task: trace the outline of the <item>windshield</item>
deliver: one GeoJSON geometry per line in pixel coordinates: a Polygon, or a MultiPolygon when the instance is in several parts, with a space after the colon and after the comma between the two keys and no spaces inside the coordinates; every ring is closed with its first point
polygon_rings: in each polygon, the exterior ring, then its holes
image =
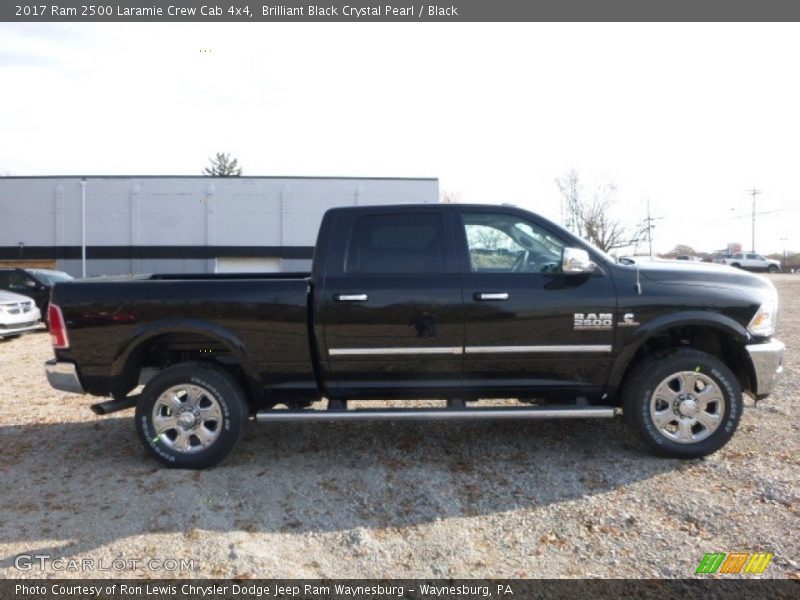
{"type": "Polygon", "coordinates": [[[46,285],[51,286],[56,283],[69,281],[74,278],[66,273],[57,271],[41,270],[36,270],[30,270],[31,273],[42,283],[46,285]]]}

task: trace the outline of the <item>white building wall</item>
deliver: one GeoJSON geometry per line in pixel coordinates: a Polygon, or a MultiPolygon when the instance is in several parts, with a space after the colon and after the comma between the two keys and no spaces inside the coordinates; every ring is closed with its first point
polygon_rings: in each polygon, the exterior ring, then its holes
{"type": "MultiPolygon", "coordinates": [[[[437,179],[300,178],[118,177],[86,177],[86,237],[89,274],[119,274],[174,271],[196,271],[199,263],[207,272],[214,272],[216,256],[221,252],[243,257],[251,247],[255,257],[267,257],[270,248],[278,248],[284,271],[306,267],[323,214],[330,207],[357,205],[437,202],[439,192],[437,179]]],[[[81,213],[81,177],[0,177],[0,260],[57,256],[59,266],[74,275],[80,275],[81,213]]]]}

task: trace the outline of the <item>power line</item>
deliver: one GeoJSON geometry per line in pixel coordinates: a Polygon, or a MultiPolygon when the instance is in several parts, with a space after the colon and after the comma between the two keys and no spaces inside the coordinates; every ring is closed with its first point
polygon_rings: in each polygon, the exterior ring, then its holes
{"type": "MultiPolygon", "coordinates": [[[[800,206],[789,206],[782,208],[759,212],[755,213],[755,216],[759,216],[800,209],[800,206]]],[[[752,215],[739,215],[735,216],[716,219],[711,219],[704,222],[708,223],[713,223],[724,222],[741,219],[748,218],[752,218],[752,215]]]]}

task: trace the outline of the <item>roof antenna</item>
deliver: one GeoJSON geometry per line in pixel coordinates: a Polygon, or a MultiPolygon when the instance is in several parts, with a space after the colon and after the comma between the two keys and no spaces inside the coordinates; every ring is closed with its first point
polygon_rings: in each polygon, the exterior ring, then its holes
{"type": "Polygon", "coordinates": [[[638,264],[636,264],[636,280],[634,288],[638,296],[642,294],[642,290],[640,280],[640,272],[638,264]]]}

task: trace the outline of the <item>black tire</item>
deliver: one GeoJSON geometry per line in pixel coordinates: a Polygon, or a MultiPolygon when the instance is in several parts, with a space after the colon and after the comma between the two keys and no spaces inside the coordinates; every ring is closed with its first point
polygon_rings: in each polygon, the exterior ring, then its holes
{"type": "Polygon", "coordinates": [[[740,264],[738,263],[734,263],[730,265],[732,266],[732,267],[741,269],[742,268],[740,264]]]}
{"type": "Polygon", "coordinates": [[[770,265],[768,268],[768,272],[773,274],[778,272],[779,270],[779,268],[775,265],[770,265]]]}
{"type": "Polygon", "coordinates": [[[224,370],[206,363],[186,362],[167,368],[154,377],[145,387],[137,404],[135,416],[137,431],[144,446],[160,462],[169,468],[202,469],[215,465],[224,459],[237,445],[241,438],[248,419],[248,407],[245,394],[234,378],[224,370]],[[185,422],[194,417],[192,424],[185,422]],[[156,424],[156,418],[163,420],[156,424]]]}
{"type": "Polygon", "coordinates": [[[644,359],[627,377],[623,397],[623,414],[630,429],[656,454],[665,457],[687,459],[703,457],[720,449],[730,440],[738,425],[744,406],[740,384],[728,367],[718,359],[706,353],[689,349],[678,349],[662,355],[644,359]],[[703,393],[712,394],[707,398],[721,398],[721,402],[707,402],[708,411],[697,409],[703,401],[703,393]],[[685,442],[677,441],[682,435],[685,442]]]}

